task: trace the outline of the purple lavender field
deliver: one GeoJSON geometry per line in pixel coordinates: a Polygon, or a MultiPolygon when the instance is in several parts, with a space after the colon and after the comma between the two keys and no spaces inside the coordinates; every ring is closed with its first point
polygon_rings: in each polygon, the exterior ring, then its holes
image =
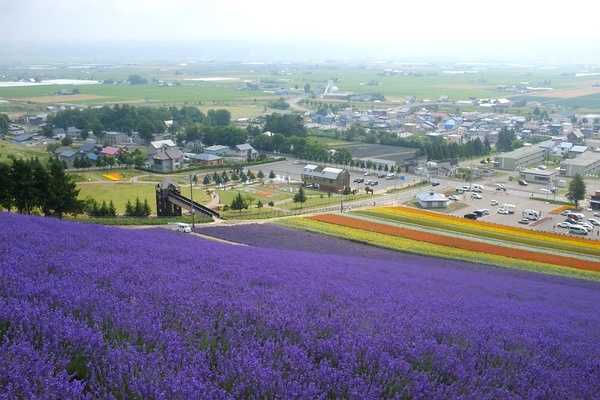
{"type": "Polygon", "coordinates": [[[396,261],[220,244],[166,231],[132,231],[0,213],[0,398],[202,399],[223,398],[371,399],[388,398],[413,399],[594,399],[600,394],[600,284],[500,269],[480,268],[457,262],[398,255],[396,261]]]}

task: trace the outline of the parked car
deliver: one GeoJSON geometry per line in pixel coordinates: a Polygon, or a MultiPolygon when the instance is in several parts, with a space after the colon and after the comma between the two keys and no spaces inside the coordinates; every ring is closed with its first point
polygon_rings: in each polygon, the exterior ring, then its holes
{"type": "Polygon", "coordinates": [[[375,186],[378,185],[379,182],[377,181],[372,181],[371,186],[375,186]]]}
{"type": "Polygon", "coordinates": [[[572,211],[567,209],[567,210],[562,211],[560,214],[562,216],[568,216],[572,211]]]}
{"type": "Polygon", "coordinates": [[[557,227],[562,228],[571,228],[572,225],[573,227],[573,224],[569,222],[565,221],[558,223],[557,226],[557,227]]]}
{"type": "Polygon", "coordinates": [[[593,227],[590,223],[584,222],[579,222],[578,226],[583,226],[588,232],[592,232],[594,228],[593,227]]]}
{"type": "Polygon", "coordinates": [[[589,218],[588,221],[590,223],[593,225],[598,226],[600,226],[600,221],[596,219],[592,218],[589,218]]]}
{"type": "Polygon", "coordinates": [[[499,191],[506,191],[506,187],[502,184],[496,184],[496,190],[499,191]]]}
{"type": "Polygon", "coordinates": [[[587,235],[588,233],[588,231],[582,226],[574,225],[569,228],[569,233],[574,234],[583,235],[587,235]]]}
{"type": "Polygon", "coordinates": [[[526,218],[523,218],[518,221],[519,225],[520,224],[528,225],[530,222],[530,220],[526,218]]]}
{"type": "Polygon", "coordinates": [[[496,206],[498,205],[498,201],[496,200],[491,200],[490,204],[492,205],[490,206],[496,206]]]}
{"type": "Polygon", "coordinates": [[[472,193],[471,195],[471,199],[482,199],[483,197],[478,193],[472,193]]]}
{"type": "Polygon", "coordinates": [[[352,182],[357,183],[362,183],[366,180],[363,178],[357,178],[352,182]]]}
{"type": "Polygon", "coordinates": [[[524,180],[523,181],[522,179],[518,181],[518,184],[522,186],[528,186],[528,182],[524,180]]]}
{"type": "Polygon", "coordinates": [[[505,208],[499,208],[497,211],[498,214],[506,215],[510,214],[509,210],[508,210],[505,208]]]}
{"type": "Polygon", "coordinates": [[[469,213],[464,215],[464,218],[474,220],[475,220],[479,217],[474,213],[469,213]]]}
{"type": "Polygon", "coordinates": [[[455,195],[452,195],[448,196],[448,200],[449,199],[453,201],[459,201],[459,197],[455,195]]]}
{"type": "Polygon", "coordinates": [[[386,173],[380,173],[376,176],[381,179],[382,179],[386,177],[386,173]]]}
{"type": "Polygon", "coordinates": [[[367,171],[368,172],[364,172],[363,176],[369,176],[369,172],[367,171]]]}

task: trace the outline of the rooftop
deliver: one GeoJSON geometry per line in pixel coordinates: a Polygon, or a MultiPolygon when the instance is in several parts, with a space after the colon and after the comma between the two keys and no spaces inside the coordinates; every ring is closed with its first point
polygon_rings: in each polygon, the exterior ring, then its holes
{"type": "Polygon", "coordinates": [[[592,164],[596,162],[600,162],[600,153],[588,151],[583,153],[579,156],[575,158],[565,160],[561,162],[561,166],[565,166],[569,165],[574,166],[587,166],[592,164]]]}

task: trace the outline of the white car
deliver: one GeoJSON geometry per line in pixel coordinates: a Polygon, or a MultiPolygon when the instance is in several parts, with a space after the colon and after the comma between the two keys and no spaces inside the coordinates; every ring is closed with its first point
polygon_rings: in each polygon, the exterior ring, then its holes
{"type": "Polygon", "coordinates": [[[600,221],[596,219],[592,218],[589,218],[588,221],[590,223],[593,225],[598,226],[600,226],[600,221]]]}
{"type": "Polygon", "coordinates": [[[565,228],[569,229],[574,225],[566,221],[564,221],[557,224],[557,227],[561,228],[565,228]]]}
{"type": "Polygon", "coordinates": [[[459,201],[459,197],[458,197],[454,195],[451,195],[447,198],[454,201],[459,201]]]}
{"type": "Polygon", "coordinates": [[[492,205],[490,206],[496,206],[498,205],[498,201],[496,200],[491,200],[490,204],[492,205]]]}
{"type": "Polygon", "coordinates": [[[478,193],[472,193],[471,195],[471,199],[482,199],[483,197],[478,193]]]}
{"type": "Polygon", "coordinates": [[[176,231],[186,233],[191,233],[192,231],[191,225],[186,223],[176,223],[176,231]]]}
{"type": "Polygon", "coordinates": [[[510,211],[504,208],[499,208],[497,211],[498,215],[499,214],[507,215],[510,214],[510,211]]]}
{"type": "Polygon", "coordinates": [[[589,232],[593,231],[593,229],[594,229],[592,225],[586,222],[579,222],[578,225],[583,227],[589,232]]]}

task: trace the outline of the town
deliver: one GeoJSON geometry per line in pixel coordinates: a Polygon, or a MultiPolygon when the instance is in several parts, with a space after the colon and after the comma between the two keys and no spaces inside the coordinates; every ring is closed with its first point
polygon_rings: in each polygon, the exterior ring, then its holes
{"type": "Polygon", "coordinates": [[[58,0],[23,0],[0,5],[0,399],[266,399],[497,399],[598,400],[600,392],[600,60],[599,3],[574,0],[561,6],[511,0],[491,5],[464,0],[419,2],[265,1],[58,0]]]}

